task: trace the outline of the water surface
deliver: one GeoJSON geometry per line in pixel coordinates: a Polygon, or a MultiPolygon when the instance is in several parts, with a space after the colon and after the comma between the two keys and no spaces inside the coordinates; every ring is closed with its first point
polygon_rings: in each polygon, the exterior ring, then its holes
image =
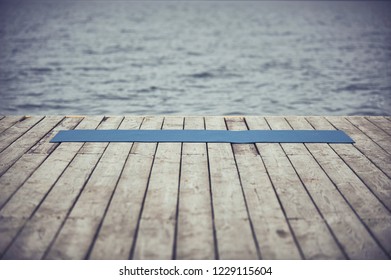
{"type": "Polygon", "coordinates": [[[363,1],[359,2],[311,1],[158,1],[150,2],[120,1],[62,1],[45,2],[27,1],[0,2],[0,114],[122,114],[255,115],[391,115],[391,5],[386,2],[363,1]]]}

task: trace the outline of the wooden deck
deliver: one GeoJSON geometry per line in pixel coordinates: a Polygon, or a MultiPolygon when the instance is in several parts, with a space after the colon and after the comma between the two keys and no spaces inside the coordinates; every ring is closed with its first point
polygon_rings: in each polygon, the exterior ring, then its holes
{"type": "Polygon", "coordinates": [[[86,117],[40,116],[2,116],[0,120],[0,257],[6,259],[389,259],[391,255],[391,117],[166,117],[116,116],[112,117],[90,116],[86,117]],[[225,129],[236,130],[259,129],[342,129],[355,140],[356,144],[290,144],[146,143],[48,143],[56,132],[63,129],[96,129],[225,129]]]}

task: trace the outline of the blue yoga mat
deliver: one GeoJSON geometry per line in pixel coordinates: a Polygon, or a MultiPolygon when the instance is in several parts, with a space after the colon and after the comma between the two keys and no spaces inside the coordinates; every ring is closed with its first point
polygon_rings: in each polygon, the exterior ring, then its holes
{"type": "Polygon", "coordinates": [[[338,130],[253,130],[239,131],[217,130],[68,130],[66,131],[59,131],[55,137],[50,142],[54,143],[59,142],[164,142],[217,143],[355,143],[352,139],[342,131],[338,130]]]}

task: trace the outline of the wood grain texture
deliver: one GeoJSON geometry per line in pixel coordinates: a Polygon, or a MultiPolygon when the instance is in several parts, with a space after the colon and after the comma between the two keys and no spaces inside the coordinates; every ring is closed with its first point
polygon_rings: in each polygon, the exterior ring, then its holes
{"type": "MultiPolygon", "coordinates": [[[[146,192],[152,165],[156,150],[157,143],[134,143],[130,152],[130,156],[126,162],[112,199],[99,232],[97,236],[89,258],[94,259],[112,259],[116,260],[129,258],[136,233],[140,214],[141,214],[143,202],[146,192]]],[[[163,121],[163,117],[146,117],[141,125],[141,129],[161,129],[163,121]]]]}
{"type": "MultiPolygon", "coordinates": [[[[387,208],[390,212],[391,208],[391,179],[361,152],[352,145],[345,145],[331,144],[330,146],[343,160],[365,184],[387,208]]],[[[328,121],[322,118],[307,117],[308,120],[315,129],[335,129],[328,121]]]]}
{"type": "MultiPolygon", "coordinates": [[[[148,191],[144,202],[144,206],[140,221],[137,238],[135,245],[133,256],[134,259],[173,259],[173,253],[177,212],[177,206],[181,153],[181,143],[159,143],[157,149],[148,187],[148,191]],[[160,175],[165,174],[165,176],[160,175]]],[[[180,117],[166,117],[164,120],[163,129],[183,129],[184,118],[180,117]]]]}
{"type": "Polygon", "coordinates": [[[391,135],[391,122],[384,117],[382,116],[369,116],[364,118],[366,118],[366,119],[375,125],[379,128],[386,132],[389,135],[391,135]]]}
{"type": "MultiPolygon", "coordinates": [[[[347,255],[351,259],[384,259],[386,256],[383,251],[373,239],[367,230],[352,210],[327,176],[309,152],[304,144],[281,144],[284,150],[291,162],[297,173],[317,207],[339,243],[347,255]]],[[[269,125],[274,129],[291,129],[284,117],[279,118],[267,118],[269,125]]],[[[323,144],[325,150],[328,144],[323,144]]]]}
{"type": "MultiPolygon", "coordinates": [[[[342,259],[346,257],[341,250],[329,229],[314,204],[305,187],[296,172],[280,144],[274,143],[256,143],[265,164],[268,173],[275,188],[298,243],[306,259],[342,259]]],[[[265,119],[260,117],[247,117],[246,120],[250,129],[270,129],[265,119]]]]}
{"type": "MultiPolygon", "coordinates": [[[[215,259],[215,249],[213,227],[211,202],[208,163],[206,148],[206,143],[183,143],[179,196],[176,249],[175,256],[178,259],[215,259]]],[[[204,129],[204,117],[185,117],[185,129],[204,129]]]]}
{"type": "MultiPolygon", "coordinates": [[[[211,187],[213,199],[213,205],[216,235],[217,240],[218,256],[221,259],[256,259],[260,257],[257,251],[256,245],[249,222],[249,216],[246,207],[242,189],[231,146],[229,143],[207,143],[211,187]]],[[[205,117],[206,129],[226,130],[224,118],[220,117],[205,117]]]]}
{"type": "Polygon", "coordinates": [[[59,144],[50,143],[48,142],[51,137],[55,133],[60,130],[65,129],[73,129],[83,118],[66,118],[60,123],[50,132],[33,147],[31,149],[21,156],[21,158],[14,163],[7,172],[0,177],[0,186],[2,186],[0,189],[0,210],[4,205],[5,203],[11,196],[35,170],[47,157],[48,155],[59,144]]]}
{"type": "Polygon", "coordinates": [[[356,143],[353,145],[361,152],[390,178],[391,178],[391,155],[385,151],[370,138],[344,118],[334,117],[326,117],[326,119],[334,125],[338,129],[343,130],[349,134],[353,138],[356,143]]]}
{"type": "MultiPolygon", "coordinates": [[[[69,164],[84,143],[62,143],[35,171],[23,184],[7,203],[0,211],[0,231],[1,235],[0,242],[0,255],[2,255],[28,219],[29,219],[69,164]]],[[[85,119],[77,128],[95,128],[101,121],[99,117],[85,119]]]]}
{"type": "Polygon", "coordinates": [[[3,131],[0,135],[0,152],[4,151],[7,147],[13,143],[19,138],[24,135],[27,131],[31,129],[37,124],[45,117],[42,116],[35,116],[31,117],[21,117],[23,118],[16,117],[17,121],[15,123],[15,119],[12,118],[11,122],[13,125],[7,129],[3,131]]]}
{"type": "Polygon", "coordinates": [[[388,259],[391,255],[391,216],[390,137],[391,119],[387,117],[276,117],[244,116],[232,117],[94,116],[45,116],[40,117],[0,116],[0,243],[0,258],[5,259],[257,259],[388,259]],[[216,143],[49,143],[54,134],[63,129],[118,129],[220,129],[224,130],[269,129],[342,129],[356,140],[356,144],[276,143],[238,144],[216,143]]]}
{"type": "MultiPolygon", "coordinates": [[[[353,171],[339,156],[331,147],[321,144],[311,144],[305,144],[309,151],[327,175],[344,198],[352,208],[387,253],[390,257],[391,241],[391,217],[390,213],[386,208],[367,187],[353,171]]],[[[303,117],[290,117],[286,119],[294,129],[313,129],[309,122],[303,117]]]]}
{"type": "MultiPolygon", "coordinates": [[[[97,151],[102,151],[102,155],[84,187],[83,191],[78,198],[45,257],[47,259],[83,259],[87,257],[97,231],[103,218],[111,199],[112,194],[116,186],[133,143],[103,143],[85,143],[90,145],[77,155],[92,155],[97,154],[97,151]]],[[[128,121],[126,119],[115,117],[110,117],[113,121],[110,126],[104,129],[138,129],[142,121],[142,117],[128,121]]]]}
{"type": "MultiPolygon", "coordinates": [[[[0,165],[0,176],[4,174],[16,161],[34,145],[61,121],[64,117],[56,116],[52,116],[50,117],[46,117],[35,125],[30,129],[26,129],[27,124],[24,124],[23,129],[23,134],[11,143],[7,148],[3,149],[0,155],[1,160],[0,165]]],[[[1,134],[2,135],[7,134],[8,130],[1,134]]],[[[7,142],[11,138],[7,138],[4,142],[7,142]]],[[[29,122],[29,119],[24,121],[25,122],[29,122]]],[[[41,120],[38,118],[34,120],[34,123],[37,119],[41,120]]],[[[12,136],[11,139],[15,139],[12,136]]],[[[18,133],[20,132],[18,129],[18,133]]]]}
{"type": "MultiPolygon", "coordinates": [[[[206,146],[206,143],[183,143],[182,159],[181,164],[180,189],[178,211],[177,231],[176,250],[175,255],[177,259],[216,259],[215,250],[210,192],[209,175],[206,146]]],[[[186,117],[184,129],[204,129],[204,117],[186,117]]]]}
{"type": "MultiPolygon", "coordinates": [[[[261,158],[254,144],[233,144],[234,154],[237,164],[249,212],[258,244],[260,248],[260,254],[263,259],[301,259],[300,254],[287,221],[261,158]]],[[[243,118],[233,117],[226,118],[227,125],[230,130],[248,130],[243,118]]]]}
{"type": "Polygon", "coordinates": [[[18,122],[24,117],[22,116],[4,116],[6,117],[2,117],[2,119],[0,121],[0,133],[2,133],[6,130],[11,127],[18,122]]]}
{"type": "Polygon", "coordinates": [[[391,143],[390,138],[391,136],[374,124],[365,118],[361,117],[357,117],[355,116],[353,117],[347,117],[346,119],[356,127],[364,134],[369,138],[375,143],[383,149],[386,153],[391,154],[391,143]]]}
{"type": "Polygon", "coordinates": [[[83,117],[65,117],[59,124],[52,129],[33,146],[25,153],[38,154],[44,154],[48,155],[60,144],[58,143],[50,143],[50,140],[61,130],[70,130],[75,128],[83,119],[83,117]]]}
{"type": "Polygon", "coordinates": [[[82,189],[89,176],[100,157],[98,154],[82,154],[76,156],[56,183],[50,192],[34,214],[28,221],[6,252],[3,257],[5,259],[41,259],[63,222],[72,206],[82,189]]]}

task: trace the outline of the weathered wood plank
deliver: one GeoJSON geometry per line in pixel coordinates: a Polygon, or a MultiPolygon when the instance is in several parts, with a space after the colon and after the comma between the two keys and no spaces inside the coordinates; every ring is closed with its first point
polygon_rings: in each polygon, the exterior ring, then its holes
{"type": "Polygon", "coordinates": [[[58,143],[50,143],[50,140],[61,130],[67,130],[72,129],[75,127],[82,121],[83,117],[65,117],[61,122],[60,124],[55,127],[39,140],[39,142],[32,147],[27,153],[38,154],[49,154],[60,144],[58,143]]]}
{"type": "MultiPolygon", "coordinates": [[[[292,229],[296,239],[306,259],[342,259],[346,257],[338,245],[329,229],[313,203],[301,181],[282,148],[280,144],[274,143],[256,143],[259,150],[278,196],[292,229]]],[[[260,117],[246,117],[246,121],[250,129],[270,129],[265,119],[260,117]]]]}
{"type": "Polygon", "coordinates": [[[333,124],[337,129],[343,130],[349,134],[356,142],[354,146],[359,150],[366,156],[380,169],[391,179],[391,155],[387,153],[367,136],[345,119],[336,117],[327,117],[325,118],[333,124]]]}
{"type": "MultiPolygon", "coordinates": [[[[22,117],[6,130],[1,133],[0,136],[0,152],[4,151],[7,147],[13,143],[25,133],[29,130],[31,129],[39,122],[45,117],[41,116],[33,116],[31,117],[22,117]]],[[[14,123],[14,119],[10,121],[14,123]]]]}
{"type": "MultiPolygon", "coordinates": [[[[228,259],[249,258],[282,259],[305,258],[314,259],[365,258],[374,259],[391,257],[391,219],[390,134],[391,120],[387,117],[292,117],[280,118],[266,117],[273,128],[310,129],[343,129],[357,141],[356,145],[320,144],[239,144],[161,143],[69,143],[53,144],[48,141],[59,129],[81,128],[88,129],[97,127],[102,118],[77,118],[56,116],[32,118],[0,116],[0,149],[0,170],[4,168],[0,181],[0,257],[4,259],[74,258],[109,259],[139,258],[144,259],[228,259]]],[[[226,117],[207,117],[208,129],[247,129],[246,122],[251,129],[269,129],[268,123],[262,117],[226,117]]],[[[115,124],[132,128],[138,123],[137,117],[110,117],[101,123],[100,129],[110,129],[115,124]]],[[[145,129],[160,129],[163,117],[146,117],[141,126],[145,129]]],[[[204,129],[203,117],[186,117],[185,129],[204,129]]],[[[165,128],[182,128],[184,118],[174,117],[166,121],[165,128]]]]}
{"type": "MultiPolygon", "coordinates": [[[[253,144],[234,144],[233,149],[247,203],[249,213],[260,249],[262,259],[301,259],[300,253],[291,232],[285,216],[269,178],[261,158],[253,144]]],[[[248,130],[243,118],[233,117],[226,117],[227,126],[231,130],[248,130]]]]}
{"type": "MultiPolygon", "coordinates": [[[[176,251],[176,259],[215,259],[215,249],[212,216],[208,166],[207,158],[206,143],[183,143],[180,182],[180,191],[178,211],[176,251]]],[[[203,117],[187,117],[185,120],[185,129],[204,129],[204,121],[203,117]]]]}
{"type": "MultiPolygon", "coordinates": [[[[84,186],[94,168],[101,157],[101,154],[91,153],[86,154],[78,154],[70,164],[41,205],[30,221],[26,225],[21,233],[5,254],[4,258],[14,258],[16,257],[26,259],[38,259],[42,258],[47,248],[62,224],[65,218],[68,214],[71,208],[84,186]]],[[[130,125],[129,122],[122,121],[120,129],[134,128],[138,124],[130,125]]]]}
{"type": "Polygon", "coordinates": [[[387,133],[387,134],[391,135],[391,122],[384,117],[382,116],[367,116],[365,118],[387,133]]]}
{"type": "Polygon", "coordinates": [[[390,140],[391,136],[381,129],[366,119],[362,117],[347,117],[347,120],[351,123],[356,127],[364,134],[379,146],[384,149],[385,152],[389,154],[391,153],[391,142],[390,140]]]}
{"type": "Polygon", "coordinates": [[[47,155],[40,154],[36,155],[28,154],[24,154],[4,175],[0,177],[0,208],[1,210],[10,198],[19,188],[31,175],[40,164],[46,159],[47,155]]]}
{"type": "MultiPolygon", "coordinates": [[[[21,136],[0,153],[0,159],[1,157],[0,166],[0,175],[3,175],[16,161],[34,145],[60,122],[64,118],[59,116],[50,116],[45,118],[30,129],[29,129],[21,136]]],[[[6,131],[7,133],[10,129],[6,131]]]]}
{"type": "MultiPolygon", "coordinates": [[[[391,210],[391,180],[376,166],[364,155],[352,145],[347,145],[331,144],[330,146],[343,160],[365,184],[387,208],[389,210],[391,210]]],[[[315,129],[335,129],[328,121],[323,118],[306,117],[315,129]]]]}
{"type": "MultiPolygon", "coordinates": [[[[102,154],[105,150],[107,147],[107,143],[105,142],[88,142],[84,144],[78,152],[80,154],[89,154],[87,153],[94,154],[92,153],[102,154]]],[[[119,122],[120,124],[123,120],[123,117],[118,116],[114,116],[110,117],[105,116],[103,119],[103,123],[104,122],[108,120],[115,120],[119,122]]]]}
{"type": "MultiPolygon", "coordinates": [[[[155,155],[157,143],[134,143],[131,150],[130,155],[125,165],[104,220],[91,252],[89,258],[94,259],[111,259],[116,260],[129,258],[136,232],[140,215],[142,210],[142,205],[146,192],[153,161],[155,155]]],[[[161,129],[163,121],[163,117],[146,117],[141,125],[141,129],[161,129]]]]}
{"type": "Polygon", "coordinates": [[[72,161],[55,185],[33,216],[26,224],[3,256],[3,259],[41,259],[50,243],[63,222],[70,208],[82,189],[85,183],[100,157],[100,154],[79,154],[72,161]]]}
{"type": "MultiPolygon", "coordinates": [[[[340,157],[328,145],[320,144],[305,144],[312,155],[333,182],[338,190],[343,196],[354,210],[363,222],[390,256],[391,250],[391,216],[389,211],[383,205],[340,157]]],[[[288,121],[294,129],[313,129],[304,117],[288,117],[288,121]]]]}
{"type": "MultiPolygon", "coordinates": [[[[37,145],[31,149],[26,153],[22,155],[20,159],[16,161],[0,179],[0,210],[4,205],[5,203],[11,196],[47,157],[48,155],[58,144],[48,143],[49,139],[45,136],[39,141],[37,145]],[[33,154],[29,153],[36,147],[37,147],[33,154]]],[[[65,118],[62,122],[57,125],[52,131],[47,134],[51,136],[58,131],[64,129],[73,129],[83,118],[65,118]]]]}
{"type": "MultiPolygon", "coordinates": [[[[133,257],[135,259],[173,259],[173,254],[175,228],[177,213],[177,205],[179,181],[181,151],[182,143],[159,143],[157,149],[148,187],[148,191],[144,202],[144,206],[140,221],[133,257]]],[[[163,129],[183,129],[183,117],[166,117],[163,125],[163,129]]]]}
{"type": "MultiPolygon", "coordinates": [[[[0,210],[0,231],[1,235],[0,242],[0,255],[2,255],[19,231],[34,212],[74,157],[84,143],[62,143],[50,155],[36,170],[12,197],[10,201],[0,210]]],[[[99,125],[102,118],[98,116],[94,118],[90,117],[83,120],[77,129],[92,129],[99,125]]]]}
{"type": "MultiPolygon", "coordinates": [[[[94,145],[89,145],[88,149],[93,148],[87,152],[80,153],[80,155],[96,154],[96,151],[100,151],[102,148],[99,144],[107,145],[103,149],[103,154],[69,214],[65,222],[47,253],[44,257],[47,259],[86,259],[106,211],[130,151],[133,143],[87,143],[94,145]]],[[[124,119],[118,129],[138,129],[142,121],[142,117],[124,119]]]]}
{"type": "MultiPolygon", "coordinates": [[[[227,143],[208,143],[207,146],[210,174],[213,208],[216,234],[218,251],[218,257],[221,259],[256,259],[260,257],[257,251],[255,242],[249,220],[249,216],[246,207],[241,184],[239,178],[238,172],[232,150],[231,145],[227,143]]],[[[226,130],[224,118],[220,117],[205,117],[206,129],[215,129],[226,130]]]]}
{"type": "Polygon", "coordinates": [[[7,117],[3,117],[0,122],[0,134],[4,132],[6,130],[11,127],[18,122],[24,117],[22,116],[5,116],[7,117]]]}
{"type": "MultiPolygon", "coordinates": [[[[308,151],[304,144],[281,144],[284,150],[309,194],[336,238],[350,259],[385,259],[387,257],[383,251],[375,241],[327,176],[312,156],[308,151]]],[[[272,129],[292,129],[283,117],[271,118],[266,117],[267,120],[272,129]]],[[[328,148],[327,144],[323,144],[323,148],[328,148]]]]}

